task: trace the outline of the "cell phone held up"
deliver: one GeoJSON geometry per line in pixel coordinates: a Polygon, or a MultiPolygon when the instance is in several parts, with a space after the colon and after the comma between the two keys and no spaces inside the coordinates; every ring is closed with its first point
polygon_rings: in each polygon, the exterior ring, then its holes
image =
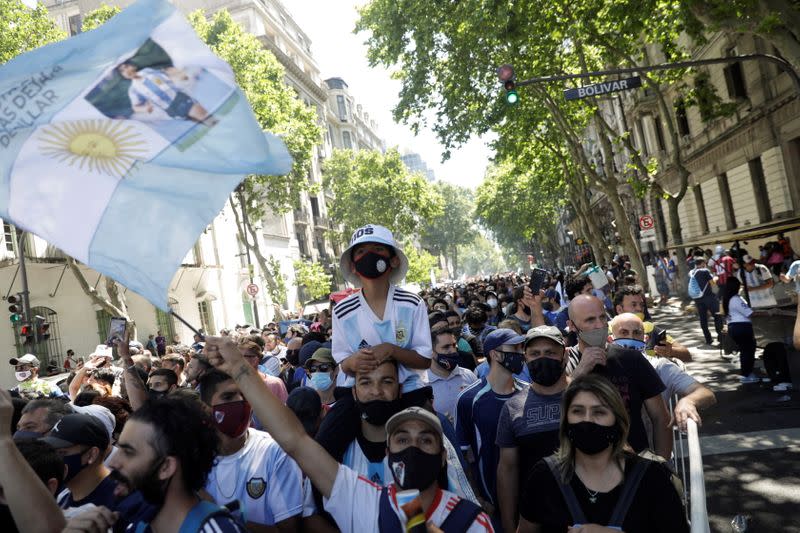
{"type": "Polygon", "coordinates": [[[112,317],[110,320],[109,332],[106,344],[108,346],[113,346],[115,342],[124,340],[127,326],[127,319],[120,317],[112,317]]]}
{"type": "Polygon", "coordinates": [[[539,293],[549,273],[546,270],[538,268],[534,268],[531,272],[529,285],[532,295],[537,296],[539,293]]]}

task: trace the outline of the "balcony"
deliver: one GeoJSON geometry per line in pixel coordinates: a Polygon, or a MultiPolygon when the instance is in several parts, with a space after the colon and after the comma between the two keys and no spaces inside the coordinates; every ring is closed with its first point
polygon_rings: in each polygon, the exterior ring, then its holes
{"type": "Polygon", "coordinates": [[[320,215],[316,215],[312,218],[314,218],[314,223],[317,228],[322,229],[328,229],[329,227],[329,222],[328,218],[320,215]]]}
{"type": "Polygon", "coordinates": [[[294,220],[295,224],[309,225],[309,214],[308,209],[302,208],[294,210],[294,220]]]}

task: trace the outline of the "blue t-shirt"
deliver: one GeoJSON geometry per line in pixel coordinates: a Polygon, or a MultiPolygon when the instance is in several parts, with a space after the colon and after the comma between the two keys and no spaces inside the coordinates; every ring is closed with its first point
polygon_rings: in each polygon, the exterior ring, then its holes
{"type": "MultiPolygon", "coordinates": [[[[476,462],[473,466],[473,471],[480,482],[478,488],[482,497],[493,504],[497,504],[496,479],[497,466],[499,461],[499,449],[495,443],[500,413],[505,403],[514,393],[502,395],[494,392],[485,377],[463,390],[459,397],[456,410],[455,428],[459,446],[463,450],[471,449],[476,462]]],[[[515,392],[524,389],[526,385],[515,379],[515,392]]]]}

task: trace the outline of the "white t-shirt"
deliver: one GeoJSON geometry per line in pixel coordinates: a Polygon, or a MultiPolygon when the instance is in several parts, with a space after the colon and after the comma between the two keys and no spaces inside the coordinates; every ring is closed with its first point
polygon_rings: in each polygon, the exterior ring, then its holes
{"type": "Polygon", "coordinates": [[[223,505],[238,499],[242,521],[272,526],[295,515],[300,515],[303,510],[303,478],[300,468],[280,447],[268,433],[249,428],[246,442],[243,448],[231,456],[219,456],[210,474],[205,488],[218,504],[223,505]]]}
{"type": "Polygon", "coordinates": [[[742,281],[741,273],[745,271],[745,277],[747,282],[750,301],[753,308],[773,306],[777,304],[774,294],[773,289],[767,288],[758,289],[756,288],[767,283],[773,279],[771,272],[767,267],[761,264],[756,264],[752,273],[742,269],[737,272],[737,278],[742,281]]]}
{"type": "MultiPolygon", "coordinates": [[[[417,295],[390,284],[383,320],[379,319],[374,313],[364,298],[362,290],[339,302],[333,309],[332,326],[332,356],[338,364],[360,349],[387,343],[393,344],[405,349],[412,350],[424,357],[431,358],[432,351],[427,308],[422,299],[417,295]]],[[[425,384],[425,372],[421,370],[409,369],[399,364],[399,378],[405,392],[418,389],[425,384]]],[[[348,387],[353,386],[355,379],[344,372],[339,372],[336,385],[348,387]]]]}
{"type": "MultiPolygon", "coordinates": [[[[379,521],[380,496],[382,487],[369,481],[347,466],[340,465],[331,493],[331,498],[323,498],[324,509],[332,515],[342,533],[357,533],[378,531],[379,521]]],[[[437,526],[441,526],[460,498],[451,492],[438,490],[435,498],[426,515],[426,520],[430,520],[437,526]]],[[[465,533],[490,533],[494,531],[489,518],[482,511],[465,533]]],[[[407,520],[404,513],[397,505],[394,484],[389,487],[389,497],[392,508],[404,526],[407,520]]]]}
{"type": "MultiPolygon", "coordinates": [[[[442,377],[436,374],[430,369],[426,371],[427,375],[427,381],[432,386],[434,396],[433,403],[434,410],[439,413],[443,414],[449,419],[451,423],[454,423],[457,401],[459,394],[467,387],[478,380],[477,376],[470,370],[457,366],[448,377],[442,377]]],[[[439,364],[434,361],[432,365],[439,364]]]]}

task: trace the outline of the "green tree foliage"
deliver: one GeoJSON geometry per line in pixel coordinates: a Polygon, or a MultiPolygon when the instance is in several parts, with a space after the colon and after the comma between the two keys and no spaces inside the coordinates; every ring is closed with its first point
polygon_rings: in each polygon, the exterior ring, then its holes
{"type": "Polygon", "coordinates": [[[89,31],[94,29],[106,22],[122,10],[117,6],[110,6],[106,4],[102,4],[100,7],[91,12],[82,20],[81,25],[82,31],[89,31]]]}
{"type": "Polygon", "coordinates": [[[437,258],[428,252],[412,244],[406,244],[402,247],[409,261],[409,268],[405,280],[410,283],[429,284],[431,278],[430,273],[433,268],[434,274],[438,279],[440,273],[437,258]]]}
{"type": "Polygon", "coordinates": [[[392,230],[396,236],[409,236],[415,234],[422,225],[442,213],[442,198],[421,174],[409,172],[396,150],[392,149],[383,154],[377,151],[363,150],[355,152],[348,150],[336,150],[325,163],[323,170],[325,187],[331,189],[336,199],[329,207],[329,214],[336,223],[342,225],[347,236],[352,230],[369,223],[382,225],[392,230]]]}
{"type": "Polygon", "coordinates": [[[65,35],[48,16],[48,11],[41,2],[35,9],[30,9],[20,0],[0,0],[0,65],[18,55],[57,40],[63,39],[65,35]]]}
{"type": "Polygon", "coordinates": [[[472,242],[476,235],[473,218],[474,202],[472,192],[468,189],[445,182],[435,182],[434,187],[443,200],[443,211],[422,225],[420,232],[423,246],[436,254],[442,255],[452,262],[453,270],[452,275],[456,276],[459,269],[459,251],[461,247],[472,242]]]}
{"type": "Polygon", "coordinates": [[[303,260],[294,260],[295,279],[294,284],[311,300],[316,300],[328,295],[331,291],[332,276],[325,271],[324,267],[320,263],[303,260]]]}
{"type": "Polygon", "coordinates": [[[468,276],[477,276],[490,275],[507,271],[508,267],[502,255],[501,251],[496,244],[483,235],[476,232],[472,241],[466,244],[461,248],[462,262],[462,272],[468,276]]]}

